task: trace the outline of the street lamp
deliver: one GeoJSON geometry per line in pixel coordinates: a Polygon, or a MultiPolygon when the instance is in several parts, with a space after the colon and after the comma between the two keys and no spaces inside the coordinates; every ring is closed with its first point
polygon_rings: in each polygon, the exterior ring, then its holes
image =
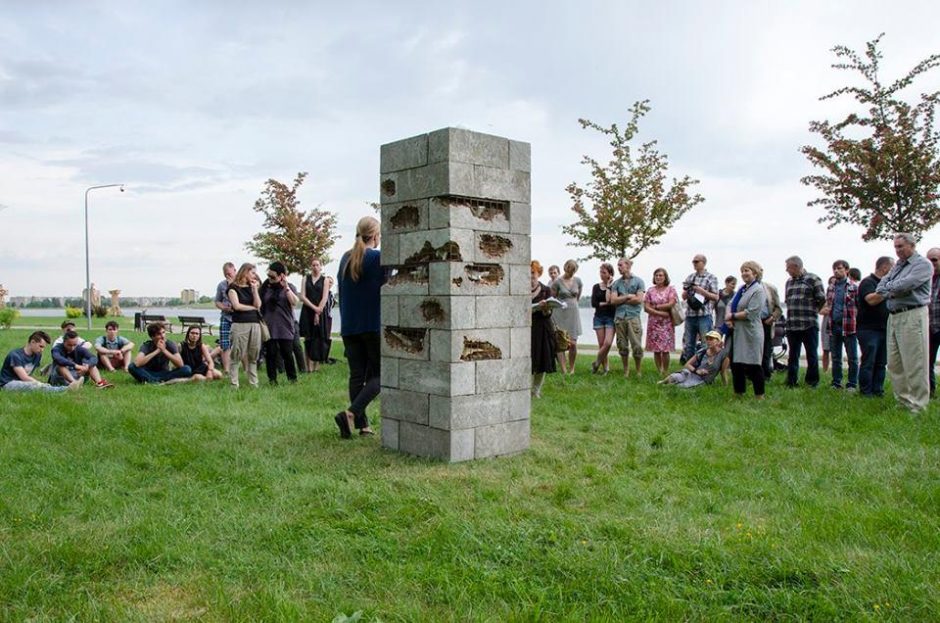
{"type": "Polygon", "coordinates": [[[86,189],[84,200],[85,236],[86,284],[86,304],[87,326],[89,332],[92,328],[91,291],[90,273],[89,246],[88,205],[88,198],[89,192],[93,190],[106,188],[119,187],[121,192],[124,192],[124,184],[109,184],[103,185],[93,186],[86,189]]]}

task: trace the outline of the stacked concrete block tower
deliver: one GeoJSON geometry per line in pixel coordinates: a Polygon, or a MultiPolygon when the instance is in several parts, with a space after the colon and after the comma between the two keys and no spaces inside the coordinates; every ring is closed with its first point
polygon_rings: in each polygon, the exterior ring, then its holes
{"type": "Polygon", "coordinates": [[[393,271],[382,291],[382,372],[381,409],[383,446],[410,454],[456,462],[521,452],[529,446],[531,306],[529,279],[531,217],[530,194],[530,146],[526,143],[455,128],[447,128],[381,146],[380,184],[382,236],[381,249],[382,263],[393,271]]]}

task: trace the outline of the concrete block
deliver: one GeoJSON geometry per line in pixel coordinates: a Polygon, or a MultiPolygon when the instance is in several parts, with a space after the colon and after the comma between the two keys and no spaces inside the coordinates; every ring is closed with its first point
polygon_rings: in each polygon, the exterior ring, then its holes
{"type": "Polygon", "coordinates": [[[380,295],[380,316],[382,325],[389,326],[395,326],[399,325],[399,301],[400,297],[396,295],[380,295]]]}
{"type": "Polygon", "coordinates": [[[452,227],[491,232],[510,232],[510,212],[511,204],[507,202],[487,201],[453,196],[451,197],[435,197],[430,200],[428,215],[428,226],[432,229],[437,228],[452,227]]]}
{"type": "Polygon", "coordinates": [[[448,296],[506,295],[510,293],[510,280],[503,266],[495,263],[487,264],[443,262],[429,264],[429,293],[433,296],[448,296]]]}
{"type": "Polygon", "coordinates": [[[403,265],[434,262],[470,261],[474,253],[474,231],[466,229],[445,228],[413,232],[400,234],[400,258],[403,265]]]}
{"type": "Polygon", "coordinates": [[[429,408],[429,398],[427,394],[389,388],[381,392],[381,416],[383,420],[389,419],[420,424],[426,426],[428,422],[429,408]]]}
{"type": "Polygon", "coordinates": [[[402,360],[399,364],[399,387],[403,390],[418,392],[442,396],[451,396],[470,395],[475,392],[475,362],[452,363],[437,361],[420,361],[402,360]]]}
{"type": "Polygon", "coordinates": [[[478,459],[489,457],[510,455],[524,451],[529,447],[530,437],[530,421],[526,419],[475,428],[475,451],[474,458],[478,459]]]}
{"type": "Polygon", "coordinates": [[[400,257],[400,244],[401,234],[391,233],[384,233],[384,225],[380,240],[380,264],[383,266],[396,266],[402,263],[400,257]]]}
{"type": "Polygon", "coordinates": [[[456,128],[447,128],[432,132],[428,136],[428,162],[433,163],[446,161],[484,165],[497,168],[508,169],[510,148],[508,139],[502,137],[456,128]]]}
{"type": "Polygon", "coordinates": [[[511,170],[531,172],[531,147],[529,143],[511,140],[509,142],[509,167],[511,170]]]}
{"type": "Polygon", "coordinates": [[[380,147],[380,172],[386,173],[423,166],[427,164],[428,148],[428,134],[423,134],[386,144],[380,147]]]}
{"type": "Polygon", "coordinates": [[[508,264],[507,271],[509,278],[509,294],[514,295],[527,295],[531,298],[531,267],[529,263],[524,264],[508,264]]]}
{"type": "Polygon", "coordinates": [[[429,291],[429,275],[427,266],[393,266],[388,282],[381,287],[381,297],[393,295],[427,295],[429,291]]]}
{"type": "Polygon", "coordinates": [[[384,388],[399,388],[399,359],[392,357],[381,357],[381,386],[384,388]]]}
{"type": "Polygon", "coordinates": [[[429,405],[429,426],[448,430],[473,428],[529,418],[531,407],[529,390],[514,391],[450,397],[431,395],[429,405]]]}
{"type": "Polygon", "coordinates": [[[441,162],[417,168],[409,169],[391,173],[384,173],[380,175],[380,200],[382,205],[392,203],[413,201],[434,196],[451,195],[449,183],[450,176],[448,163],[441,162]]]}
{"type": "Polygon", "coordinates": [[[531,325],[521,328],[514,328],[510,329],[510,358],[520,358],[531,357],[531,325]]]}
{"type": "Polygon", "coordinates": [[[399,451],[399,434],[400,420],[382,417],[381,420],[381,437],[382,447],[395,451],[399,451]]]}
{"type": "Polygon", "coordinates": [[[498,360],[477,361],[477,372],[476,387],[478,393],[500,392],[507,391],[527,389],[531,388],[531,358],[520,357],[498,360]]]}
{"type": "Polygon", "coordinates": [[[496,360],[508,358],[510,347],[510,336],[508,328],[493,328],[489,329],[441,330],[430,329],[430,360],[442,362],[462,362],[496,360]]]}
{"type": "Polygon", "coordinates": [[[383,325],[381,337],[381,356],[386,357],[394,357],[402,359],[419,360],[429,360],[429,337],[427,329],[410,328],[395,326],[383,325]]]}
{"type": "Polygon", "coordinates": [[[419,456],[439,459],[452,462],[470,460],[474,458],[475,434],[473,430],[453,431],[437,429],[406,422],[401,422],[399,433],[399,447],[400,451],[419,456]]]}
{"type": "Polygon", "coordinates": [[[495,262],[503,264],[529,264],[531,260],[530,235],[489,232],[475,232],[473,248],[474,254],[472,261],[479,262],[495,262]]]}
{"type": "Polygon", "coordinates": [[[529,203],[515,202],[510,202],[509,214],[510,226],[510,232],[520,234],[531,235],[531,206],[529,203]]]}
{"type": "Polygon", "coordinates": [[[381,231],[383,252],[387,237],[391,235],[428,229],[429,222],[428,215],[429,202],[426,198],[412,201],[400,202],[382,205],[380,209],[381,215],[381,231]]]}
{"type": "Polygon", "coordinates": [[[475,297],[476,309],[475,316],[476,328],[481,329],[504,327],[529,327],[531,323],[531,299],[524,296],[481,296],[475,297]]]}
{"type": "MultiPolygon", "coordinates": [[[[530,186],[531,182],[529,173],[521,171],[513,171],[477,165],[473,165],[471,192],[460,192],[455,190],[452,194],[456,194],[487,199],[530,203],[531,190],[530,186]]],[[[452,162],[450,174],[450,183],[452,187],[460,183],[464,183],[465,173],[457,169],[462,165],[452,162]]]]}
{"type": "Polygon", "coordinates": [[[453,329],[464,329],[476,327],[475,315],[476,307],[467,300],[444,296],[400,296],[399,301],[398,325],[408,327],[419,327],[453,329]]]}

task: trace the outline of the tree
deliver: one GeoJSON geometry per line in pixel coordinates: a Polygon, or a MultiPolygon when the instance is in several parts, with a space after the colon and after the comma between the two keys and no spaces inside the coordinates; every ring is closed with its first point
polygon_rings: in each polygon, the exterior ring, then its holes
{"type": "Polygon", "coordinates": [[[328,253],[337,238],[336,233],[337,217],[335,213],[315,208],[306,212],[299,209],[300,202],[295,194],[308,173],[299,172],[290,187],[274,179],[267,180],[261,195],[252,208],[265,216],[263,225],[266,230],[257,234],[245,245],[248,250],[266,261],[281,261],[290,273],[305,273],[314,258],[320,258],[325,264],[329,260],[328,253]]]}
{"type": "Polygon", "coordinates": [[[910,85],[915,78],[940,64],[940,54],[934,54],[919,63],[905,75],[886,86],[878,75],[882,54],[877,47],[884,33],[867,43],[864,58],[846,46],[836,46],[831,51],[844,62],[833,63],[833,68],[858,72],[868,84],[867,88],[846,86],[820,98],[824,100],[850,95],[868,111],[861,113],[850,113],[841,122],[811,121],[809,131],[820,135],[826,144],[824,149],[806,145],[800,149],[814,167],[822,169],[822,173],[801,178],[803,184],[816,187],[823,195],[807,204],[821,206],[826,213],[817,222],[828,223],[829,230],[842,222],[864,227],[863,240],[890,239],[895,232],[910,232],[917,238],[940,221],[938,198],[940,179],[939,134],[934,129],[934,116],[940,92],[921,94],[919,103],[914,106],[898,98],[899,92],[910,85]]]}
{"type": "Polygon", "coordinates": [[[644,250],[659,243],[660,239],[684,213],[705,200],[699,194],[689,195],[689,189],[700,182],[687,176],[679,180],[673,178],[671,184],[667,183],[668,158],[655,149],[656,140],[641,144],[635,157],[629,144],[637,134],[639,119],[650,110],[649,99],[633,104],[631,120],[622,132],[615,123],[608,128],[584,119],[579,119],[582,128],[592,128],[611,137],[612,159],[603,167],[593,158],[584,155],[582,163],[590,166],[593,180],[583,188],[573,181],[566,189],[573,202],[572,210],[577,214],[577,221],[561,229],[576,240],[568,246],[589,247],[592,253],[581,259],[595,258],[605,260],[615,257],[635,257],[644,250]]]}

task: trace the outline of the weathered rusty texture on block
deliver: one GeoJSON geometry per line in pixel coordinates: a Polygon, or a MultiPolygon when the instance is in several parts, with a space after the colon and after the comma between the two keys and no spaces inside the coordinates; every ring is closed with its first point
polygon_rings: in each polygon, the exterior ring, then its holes
{"type": "Polygon", "coordinates": [[[411,266],[396,266],[391,267],[392,273],[387,283],[381,287],[381,297],[396,295],[427,295],[429,291],[429,273],[427,265],[411,266]]]}
{"type": "Polygon", "coordinates": [[[509,142],[509,166],[510,170],[529,172],[531,171],[531,147],[529,143],[511,140],[509,142]]]}
{"type": "MultiPolygon", "coordinates": [[[[531,325],[521,328],[514,328],[510,329],[510,358],[531,358],[531,325]]],[[[527,302],[527,310],[529,304],[527,302]]]]}
{"type": "Polygon", "coordinates": [[[476,307],[472,304],[468,304],[468,301],[448,296],[401,296],[399,300],[398,325],[408,327],[416,327],[458,329],[472,328],[476,326],[475,315],[476,307]]]}
{"type": "Polygon", "coordinates": [[[410,201],[387,204],[380,206],[381,218],[381,231],[383,252],[387,237],[392,235],[429,229],[429,200],[423,199],[410,201]]]}
{"type": "Polygon", "coordinates": [[[478,393],[491,392],[499,392],[526,389],[531,388],[531,358],[510,358],[499,360],[476,361],[477,371],[476,385],[478,393]]]}
{"type": "Polygon", "coordinates": [[[473,261],[482,263],[491,262],[497,262],[501,264],[527,264],[531,262],[530,236],[521,234],[515,234],[491,232],[476,232],[473,247],[474,254],[473,261]]]}
{"type": "Polygon", "coordinates": [[[396,419],[381,417],[381,437],[382,447],[397,451],[399,450],[399,433],[400,421],[396,419]]]}
{"type": "Polygon", "coordinates": [[[381,391],[381,416],[383,420],[388,419],[398,420],[427,426],[429,411],[429,397],[427,393],[423,393],[391,388],[381,391]]]}
{"type": "Polygon", "coordinates": [[[429,333],[427,329],[411,328],[396,326],[383,325],[382,331],[380,335],[381,345],[381,356],[386,357],[396,357],[401,359],[422,360],[428,360],[430,351],[429,344],[429,333]]]}
{"type": "Polygon", "coordinates": [[[527,295],[531,297],[531,267],[529,263],[524,264],[512,264],[507,267],[507,271],[509,275],[509,294],[514,295],[527,295]]]}
{"type": "Polygon", "coordinates": [[[399,387],[404,390],[419,392],[442,396],[450,396],[471,395],[475,393],[475,364],[471,362],[452,363],[440,361],[419,361],[401,360],[399,364],[399,387]]]}
{"type": "Polygon", "coordinates": [[[383,388],[399,388],[399,363],[401,360],[395,357],[381,357],[380,383],[383,388]]]}
{"type": "Polygon", "coordinates": [[[418,456],[439,459],[451,462],[457,462],[475,459],[474,445],[475,435],[473,430],[450,431],[422,426],[406,422],[401,422],[399,428],[399,451],[418,456]]]}
{"type": "Polygon", "coordinates": [[[469,296],[492,295],[506,295],[510,293],[510,282],[509,277],[502,265],[494,263],[490,264],[480,264],[464,262],[460,263],[440,263],[432,263],[429,267],[430,282],[429,293],[433,296],[469,296]]]}
{"type": "MultiPolygon", "coordinates": [[[[510,336],[508,328],[495,328],[497,329],[430,330],[430,360],[445,362],[476,362],[508,358],[510,346],[510,336]]],[[[477,391],[490,391],[478,388],[477,391]]]]}
{"type": "Polygon", "coordinates": [[[385,296],[380,296],[380,313],[381,323],[386,326],[395,326],[399,325],[399,301],[400,297],[396,295],[389,295],[385,296]]]}
{"type": "Polygon", "coordinates": [[[490,457],[511,455],[524,451],[529,447],[530,437],[530,419],[521,419],[515,421],[474,428],[475,436],[475,449],[474,458],[478,459],[490,457]]]}
{"type": "Polygon", "coordinates": [[[475,298],[475,317],[476,327],[480,329],[503,327],[529,327],[531,323],[531,299],[521,296],[480,296],[475,298]]]}
{"type": "Polygon", "coordinates": [[[387,173],[425,166],[428,162],[428,134],[423,134],[382,145],[380,149],[380,173],[387,173]]]}
{"type": "Polygon", "coordinates": [[[529,203],[515,202],[510,202],[510,207],[509,211],[510,217],[510,232],[520,234],[531,235],[531,206],[529,203]]]}
{"type": "Polygon", "coordinates": [[[511,228],[510,217],[511,203],[505,202],[474,199],[452,196],[450,197],[437,197],[430,200],[428,215],[428,224],[430,229],[449,227],[468,229],[476,231],[509,232],[511,228]]]}
{"type": "Polygon", "coordinates": [[[446,128],[429,133],[428,138],[428,163],[453,162],[473,164],[505,169],[510,169],[510,142],[507,138],[456,128],[446,128]]]}
{"type": "Polygon", "coordinates": [[[530,408],[530,393],[528,389],[507,392],[487,393],[470,396],[456,396],[450,397],[431,395],[429,405],[429,423],[431,427],[449,430],[475,428],[475,427],[502,423],[529,418],[530,408]]]}
{"type": "Polygon", "coordinates": [[[400,234],[400,264],[404,265],[419,264],[427,264],[435,262],[449,262],[472,261],[465,259],[473,256],[474,234],[472,230],[449,228],[444,228],[400,234]]]}

